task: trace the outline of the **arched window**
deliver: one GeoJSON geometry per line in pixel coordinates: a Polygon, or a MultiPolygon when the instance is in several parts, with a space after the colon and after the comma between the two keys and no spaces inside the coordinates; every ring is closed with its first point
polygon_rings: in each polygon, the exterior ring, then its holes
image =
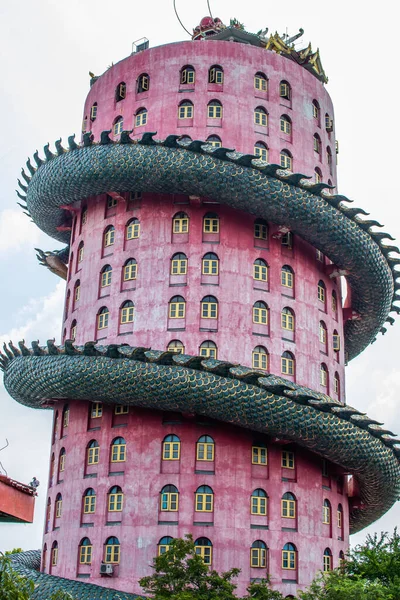
{"type": "Polygon", "coordinates": [[[339,553],[339,566],[342,571],[345,565],[345,555],[343,551],[341,550],[339,553]]]}
{"type": "Polygon", "coordinates": [[[74,304],[75,304],[79,301],[80,297],[80,280],[78,280],[75,282],[74,289],[74,304]]]}
{"type": "Polygon", "coordinates": [[[280,90],[280,97],[289,100],[291,99],[291,88],[290,84],[287,81],[283,80],[280,83],[279,92],[280,90]]]}
{"type": "Polygon", "coordinates": [[[341,504],[338,505],[337,514],[337,527],[340,529],[342,529],[343,523],[343,508],[341,504]]]}
{"type": "Polygon", "coordinates": [[[178,511],[179,505],[179,493],[177,488],[173,485],[167,485],[162,488],[160,495],[160,510],[163,511],[175,512],[178,511]]]}
{"type": "Polygon", "coordinates": [[[283,547],[282,554],[282,569],[294,570],[296,569],[297,557],[297,552],[296,547],[293,543],[288,543],[283,547]]]}
{"type": "Polygon", "coordinates": [[[217,319],[218,315],[218,300],[213,296],[207,296],[202,299],[201,304],[201,318],[206,319],[217,319]]]}
{"type": "Polygon", "coordinates": [[[205,214],[203,218],[203,232],[206,233],[218,233],[219,231],[219,216],[215,213],[210,212],[205,214]]]}
{"type": "Polygon", "coordinates": [[[254,263],[253,264],[253,276],[254,280],[267,282],[268,278],[268,266],[266,262],[262,259],[256,259],[254,263]]]}
{"type": "Polygon", "coordinates": [[[222,118],[223,110],[221,102],[217,101],[218,100],[214,100],[210,102],[209,101],[207,113],[208,118],[220,119],[222,118]]]}
{"type": "Polygon", "coordinates": [[[47,544],[45,543],[43,547],[42,557],[42,561],[41,572],[45,573],[46,572],[47,554],[47,544]]]}
{"type": "Polygon", "coordinates": [[[120,310],[120,323],[122,324],[133,323],[134,319],[134,306],[133,302],[128,300],[123,303],[120,310]]]}
{"type": "Polygon", "coordinates": [[[137,277],[137,261],[134,259],[128,259],[125,263],[123,269],[123,280],[126,281],[135,280],[137,277]]]}
{"type": "Polygon", "coordinates": [[[281,373],[287,375],[294,376],[295,372],[295,362],[294,355],[290,352],[285,351],[282,355],[281,358],[281,373]]]}
{"type": "Polygon", "coordinates": [[[59,471],[60,473],[64,472],[65,468],[66,456],[66,452],[65,448],[63,448],[60,450],[59,461],[59,471]]]}
{"type": "Polygon", "coordinates": [[[286,307],[282,309],[281,316],[281,328],[290,331],[294,331],[295,327],[295,318],[294,311],[290,308],[286,307]]]}
{"type": "Polygon", "coordinates": [[[262,160],[266,162],[268,162],[268,148],[265,143],[259,141],[258,143],[257,141],[254,147],[254,153],[257,158],[262,160]]]}
{"type": "Polygon", "coordinates": [[[193,118],[194,108],[194,106],[192,102],[188,101],[184,101],[182,102],[181,102],[178,108],[178,118],[180,119],[184,119],[193,118]]]}
{"type": "Polygon", "coordinates": [[[208,253],[203,256],[202,263],[202,273],[205,275],[217,276],[219,273],[219,261],[218,256],[214,253],[208,253]]]}
{"type": "Polygon", "coordinates": [[[318,291],[317,296],[318,294],[318,300],[323,303],[325,303],[326,297],[326,287],[323,281],[321,280],[319,280],[318,285],[318,291]]]}
{"type": "Polygon", "coordinates": [[[327,156],[327,162],[329,166],[331,174],[332,172],[332,152],[329,146],[326,148],[327,156]]]}
{"type": "Polygon", "coordinates": [[[266,303],[261,301],[257,301],[253,306],[253,323],[258,324],[267,325],[268,323],[268,307],[266,303]]]}
{"type": "Polygon", "coordinates": [[[281,285],[285,287],[292,288],[294,287],[294,273],[293,269],[289,266],[288,265],[284,265],[281,270],[281,285]]]}
{"type": "Polygon", "coordinates": [[[70,415],[69,406],[68,404],[64,406],[62,415],[62,419],[63,429],[66,429],[69,425],[69,419],[70,415]]]}
{"type": "Polygon", "coordinates": [[[267,240],[268,238],[268,226],[267,222],[263,219],[256,219],[254,223],[254,238],[258,239],[267,240]]]}
{"type": "Polygon", "coordinates": [[[322,520],[324,524],[330,524],[331,522],[331,505],[329,501],[330,500],[325,499],[323,505],[323,518],[322,520]]]}
{"type": "Polygon", "coordinates": [[[213,506],[214,494],[212,488],[206,485],[204,485],[199,487],[196,491],[195,498],[195,508],[196,512],[213,512],[213,506]]]}
{"type": "Polygon", "coordinates": [[[319,324],[319,339],[320,343],[326,346],[327,340],[327,329],[326,324],[322,321],[320,321],[319,324]]]}
{"type": "Polygon", "coordinates": [[[83,513],[86,514],[91,514],[95,513],[96,507],[96,493],[94,489],[92,488],[88,488],[85,492],[83,498],[83,513]]]}
{"type": "Polygon", "coordinates": [[[254,347],[252,354],[252,368],[259,369],[267,371],[268,369],[268,353],[265,347],[261,346],[254,347]]]}
{"type": "Polygon", "coordinates": [[[123,501],[124,495],[120,486],[114,486],[109,490],[108,497],[108,512],[121,512],[123,509],[123,501]]]}
{"type": "Polygon", "coordinates": [[[313,137],[314,142],[313,143],[314,151],[319,154],[321,154],[321,139],[319,135],[319,134],[315,133],[313,137]]]}
{"type": "Polygon", "coordinates": [[[213,438],[207,435],[203,435],[198,439],[196,447],[196,460],[201,461],[214,461],[214,454],[215,444],[213,438]]]}
{"type": "Polygon", "coordinates": [[[150,79],[147,73],[140,74],[137,80],[137,93],[141,93],[149,90],[150,84],[150,79]]]}
{"type": "Polygon", "coordinates": [[[320,366],[320,385],[326,388],[327,386],[328,388],[328,370],[326,364],[322,363],[320,366]]]}
{"type": "Polygon", "coordinates": [[[180,83],[183,84],[191,84],[195,83],[195,70],[192,66],[188,65],[186,65],[181,69],[180,76],[180,83]]]}
{"type": "Polygon", "coordinates": [[[268,87],[267,78],[262,72],[257,72],[254,77],[254,87],[256,90],[263,91],[267,91],[267,85],[268,87]]]}
{"type": "Polygon", "coordinates": [[[193,140],[192,139],[191,137],[187,135],[184,135],[179,138],[179,140],[180,142],[189,143],[193,140]]]}
{"type": "Polygon", "coordinates": [[[136,218],[132,218],[132,219],[128,221],[126,228],[126,238],[127,240],[139,238],[140,234],[140,223],[138,219],[136,218]]]}
{"type": "Polygon", "coordinates": [[[251,514],[256,515],[263,515],[263,516],[267,515],[267,494],[263,489],[259,488],[254,490],[251,496],[251,514]]]}
{"type": "Polygon", "coordinates": [[[334,385],[334,391],[337,396],[340,397],[340,378],[338,373],[336,372],[335,371],[333,383],[334,385]]]}
{"type": "Polygon", "coordinates": [[[54,541],[52,545],[51,554],[51,566],[57,566],[58,558],[58,545],[57,541],[54,541]]]}
{"type": "Polygon", "coordinates": [[[323,572],[328,572],[332,570],[332,553],[330,549],[326,548],[324,552],[323,561],[323,572]]]}
{"type": "Polygon", "coordinates": [[[181,319],[185,318],[185,299],[181,296],[175,296],[170,300],[169,307],[169,318],[174,319],[172,318],[177,318],[181,319]]]}
{"type": "Polygon", "coordinates": [[[77,331],[77,321],[74,319],[71,324],[70,333],[70,339],[73,343],[76,339],[77,331]]]}
{"type": "Polygon", "coordinates": [[[126,459],[126,440],[122,437],[118,437],[113,440],[111,447],[111,462],[124,462],[126,459]]]}
{"type": "Polygon", "coordinates": [[[114,244],[115,238],[115,228],[111,225],[106,228],[106,229],[104,233],[104,247],[108,247],[114,244]]]}
{"type": "Polygon", "coordinates": [[[60,518],[62,514],[62,497],[61,493],[58,493],[56,497],[55,506],[55,516],[56,518],[60,518]]]}
{"type": "Polygon", "coordinates": [[[100,329],[104,329],[108,327],[109,315],[109,311],[107,307],[102,307],[99,311],[97,317],[97,327],[100,331],[100,329]]]}
{"type": "Polygon", "coordinates": [[[208,78],[208,82],[210,83],[223,84],[224,75],[222,67],[218,65],[213,65],[209,70],[208,78]]]}
{"type": "Polygon", "coordinates": [[[216,359],[217,359],[217,348],[216,344],[212,341],[204,341],[200,346],[199,352],[200,356],[207,358],[216,359]]]}
{"type": "Polygon", "coordinates": [[[315,179],[315,183],[321,183],[323,180],[323,176],[321,171],[317,166],[315,169],[314,175],[315,179]]]}
{"type": "Polygon", "coordinates": [[[120,82],[117,86],[115,94],[116,102],[118,102],[122,100],[126,97],[126,86],[125,82],[120,82]]]}
{"type": "Polygon", "coordinates": [[[80,263],[83,261],[84,255],[84,243],[85,242],[81,241],[78,247],[78,263],[80,263]]]}
{"type": "Polygon", "coordinates": [[[286,115],[281,115],[280,120],[280,131],[285,134],[290,135],[292,130],[292,123],[290,118],[286,115]]]}
{"type": "Polygon", "coordinates": [[[117,118],[116,118],[113,125],[113,132],[115,136],[122,134],[124,122],[122,116],[121,116],[117,118]]]}
{"type": "Polygon", "coordinates": [[[86,115],[82,122],[82,134],[86,132],[87,130],[87,126],[88,120],[86,115]]]}
{"type": "Polygon", "coordinates": [[[207,143],[208,144],[216,148],[222,147],[222,142],[218,135],[212,135],[208,137],[206,141],[207,143]]]}
{"type": "Polygon", "coordinates": [[[92,106],[90,112],[90,119],[92,122],[95,121],[95,120],[97,116],[97,112],[98,106],[96,101],[92,106]]]}
{"type": "Polygon", "coordinates": [[[120,543],[118,537],[112,536],[106,539],[105,545],[104,562],[107,563],[119,564],[120,560],[120,543]]]}
{"type": "Polygon", "coordinates": [[[203,561],[206,565],[211,565],[212,561],[212,543],[208,538],[202,537],[195,540],[195,552],[202,557],[203,561]]]}
{"type": "Polygon", "coordinates": [[[319,123],[320,117],[320,108],[319,103],[315,100],[313,100],[312,105],[313,114],[313,118],[315,118],[319,123]]]}
{"type": "Polygon", "coordinates": [[[82,564],[88,564],[90,565],[92,561],[92,545],[89,539],[89,538],[86,537],[81,540],[79,547],[79,563],[82,564]]]}
{"type": "Polygon", "coordinates": [[[162,454],[162,460],[180,460],[180,445],[181,445],[179,437],[175,435],[171,434],[165,437],[163,441],[162,454]]]}
{"type": "Polygon", "coordinates": [[[88,213],[88,209],[86,205],[85,207],[82,208],[81,217],[81,224],[82,226],[86,224],[87,220],[88,213]]]}
{"type": "Polygon", "coordinates": [[[267,461],[268,457],[266,444],[260,441],[254,441],[252,447],[252,464],[267,465],[267,461]]]}
{"type": "Polygon", "coordinates": [[[91,465],[98,464],[99,460],[99,449],[100,451],[99,443],[95,440],[93,440],[88,444],[87,449],[87,465],[91,465]]]}
{"type": "Polygon", "coordinates": [[[168,344],[167,351],[179,354],[184,354],[185,350],[185,348],[181,341],[177,340],[173,340],[168,344]]]}
{"type": "Polygon", "coordinates": [[[107,209],[111,209],[116,207],[118,205],[118,201],[117,198],[115,198],[109,195],[107,195],[107,209]]]}
{"type": "Polygon", "coordinates": [[[296,518],[296,498],[292,493],[288,492],[282,496],[281,505],[281,516],[285,518],[292,518],[292,519],[296,518]]]}
{"type": "Polygon", "coordinates": [[[69,311],[71,294],[71,290],[69,289],[67,292],[66,296],[65,307],[65,314],[64,319],[66,320],[68,316],[69,311]]]}
{"type": "Polygon", "coordinates": [[[291,154],[288,150],[284,149],[280,152],[280,164],[283,169],[292,170],[293,168],[293,159],[291,154]]]}
{"type": "Polygon", "coordinates": [[[145,125],[146,125],[148,112],[146,108],[141,108],[136,112],[135,117],[135,127],[139,127],[145,125]]]}
{"type": "Polygon", "coordinates": [[[101,287],[103,288],[111,285],[112,275],[112,267],[109,265],[105,265],[101,270],[101,287]]]}
{"type": "Polygon", "coordinates": [[[332,293],[332,312],[334,313],[334,317],[337,318],[338,303],[337,302],[337,295],[335,290],[333,290],[332,293]]]}
{"type": "Polygon", "coordinates": [[[159,556],[169,551],[171,542],[173,541],[173,538],[169,536],[165,536],[159,540],[158,547],[158,554],[159,556]]]}
{"type": "Polygon", "coordinates": [[[183,212],[178,212],[173,218],[173,233],[175,234],[188,233],[189,219],[187,214],[183,212]]]}
{"type": "Polygon", "coordinates": [[[267,562],[267,546],[263,541],[257,540],[252,544],[250,556],[250,562],[252,568],[266,568],[267,562]]]}
{"type": "Polygon", "coordinates": [[[333,118],[332,120],[327,112],[325,115],[325,127],[327,132],[331,132],[333,129],[333,118]]]}
{"type": "Polygon", "coordinates": [[[268,123],[268,116],[267,111],[262,107],[260,106],[255,109],[254,114],[254,123],[257,125],[266,127],[268,123]]]}
{"type": "Polygon", "coordinates": [[[46,511],[46,517],[45,532],[47,533],[50,529],[51,510],[51,498],[49,497],[47,502],[46,511]]]}

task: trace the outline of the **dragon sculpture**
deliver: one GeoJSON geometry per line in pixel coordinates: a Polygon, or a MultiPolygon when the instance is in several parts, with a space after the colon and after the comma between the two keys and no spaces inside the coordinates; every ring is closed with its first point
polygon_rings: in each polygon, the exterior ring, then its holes
{"type": "MultiPolygon", "coordinates": [[[[60,242],[69,243],[71,223],[70,208],[82,199],[111,191],[125,192],[136,190],[153,193],[170,193],[203,196],[278,224],[282,224],[327,255],[346,277],[352,291],[352,308],[358,318],[345,323],[345,348],[348,361],[358,355],[381,333],[386,333],[385,322],[394,324],[390,312],[400,313],[399,274],[396,268],[400,261],[398,248],[382,241],[394,239],[388,234],[377,230],[380,222],[359,218],[368,215],[362,209],[349,207],[347,197],[332,194],[325,183],[312,184],[305,175],[286,172],[278,165],[268,164],[251,155],[244,155],[227,148],[214,148],[202,141],[180,142],[178,135],[170,135],[163,141],[155,141],[155,133],[147,132],[139,141],[131,139],[128,131],[123,132],[118,143],[109,138],[110,131],[103,131],[99,142],[94,142],[91,133],[84,133],[81,146],[70,136],[67,150],[57,140],[55,155],[45,146],[45,160],[34,154],[35,167],[29,159],[22,173],[26,185],[19,182],[24,210],[42,230],[60,242]]],[[[11,396],[26,406],[48,408],[42,398],[74,398],[201,414],[294,442],[337,464],[358,480],[361,502],[351,510],[350,525],[352,534],[372,523],[389,509],[400,495],[400,449],[392,433],[356,410],[326,396],[273,375],[226,362],[121,345],[98,346],[93,341],[77,347],[69,341],[59,348],[50,340],[44,349],[34,342],[30,351],[21,341],[18,349],[11,343],[0,355],[0,365],[4,372],[4,383],[11,396]]],[[[59,263],[53,264],[51,254],[39,252],[39,259],[59,274],[64,272],[59,263]]],[[[68,253],[68,246],[56,257],[63,265],[68,253]]],[[[23,568],[36,568],[28,559],[23,568]]],[[[103,594],[98,598],[113,598],[99,587],[103,594]]],[[[87,588],[87,584],[68,582],[72,585],[87,588]]]]}

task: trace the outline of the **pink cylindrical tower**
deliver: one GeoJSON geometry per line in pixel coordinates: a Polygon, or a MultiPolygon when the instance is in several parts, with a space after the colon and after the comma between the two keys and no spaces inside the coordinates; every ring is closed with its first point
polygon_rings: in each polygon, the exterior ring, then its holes
{"type": "MultiPolygon", "coordinates": [[[[348,547],[350,519],[368,504],[355,468],[349,468],[334,440],[325,445],[326,431],[344,431],[351,445],[356,426],[348,421],[354,410],[346,407],[344,383],[345,339],[354,344],[354,325],[364,308],[356,293],[343,310],[340,275],[349,276],[348,288],[358,290],[353,272],[334,261],[337,243],[318,241],[318,226],[332,206],[337,179],[333,105],[323,85],[326,80],[318,54],[309,48],[299,52],[277,35],[266,38],[249,34],[236,23],[226,28],[217,20],[204,19],[192,40],[135,52],[93,80],[83,111],[83,149],[118,148],[114,163],[98,152],[78,184],[73,169],[86,169],[84,152],[79,166],[66,166],[57,205],[65,214],[53,224],[58,235],[71,231],[63,327],[64,362],[43,402],[54,409],[50,478],[41,568],[46,573],[140,594],[139,578],[149,574],[152,557],[167,550],[171,539],[191,533],[205,562],[220,572],[239,566],[238,593],[243,594],[251,581],[269,575],[272,586],[290,598],[310,583],[318,571],[337,567],[348,547]],[[269,195],[249,210],[241,209],[251,181],[226,200],[225,190],[251,166],[260,173],[277,174],[269,195]],[[114,174],[141,143],[150,147],[134,180],[113,181],[114,174]],[[177,165],[166,166],[164,179],[157,174],[162,158],[150,132],[164,140],[164,148],[180,148],[177,165]],[[220,167],[221,186],[205,187],[214,165],[208,157],[237,160],[237,170],[220,167]],[[311,191],[318,195],[326,183],[332,188],[317,200],[326,203],[303,213],[311,191]],[[134,379],[121,356],[148,362],[134,379]],[[186,157],[199,154],[204,175],[186,157]],[[297,208],[288,198],[292,189],[298,190],[297,208]],[[82,356],[95,359],[74,371],[82,356]],[[109,168],[110,186],[99,182],[109,168]],[[260,216],[270,202],[272,208],[268,219],[260,216]],[[206,384],[195,369],[208,372],[206,384]]],[[[383,444],[369,433],[372,443],[383,444]]],[[[70,156],[77,147],[72,139],[70,156]]]]}

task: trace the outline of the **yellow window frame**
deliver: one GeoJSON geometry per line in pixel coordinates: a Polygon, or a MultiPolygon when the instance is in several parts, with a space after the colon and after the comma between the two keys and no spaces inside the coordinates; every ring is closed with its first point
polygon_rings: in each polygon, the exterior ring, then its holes
{"type": "Polygon", "coordinates": [[[121,310],[120,323],[122,324],[133,323],[134,321],[134,306],[130,306],[126,307],[123,307],[121,310]]]}
{"type": "Polygon", "coordinates": [[[192,104],[188,104],[190,105],[183,105],[179,106],[178,114],[178,118],[180,119],[184,119],[193,118],[193,108],[194,108],[192,104]]]}
{"type": "Polygon", "coordinates": [[[177,512],[179,509],[179,496],[178,492],[161,492],[160,497],[160,511],[165,512],[177,512]]]}
{"type": "Polygon", "coordinates": [[[296,501],[294,500],[282,499],[281,502],[281,517],[295,519],[296,517],[296,501]]]}
{"type": "Polygon", "coordinates": [[[126,444],[112,444],[111,462],[115,463],[116,462],[125,462],[126,460],[126,444]]]}
{"type": "Polygon", "coordinates": [[[109,271],[104,271],[101,275],[101,287],[103,288],[111,285],[112,275],[112,270],[107,270],[109,271]]]}
{"type": "Polygon", "coordinates": [[[145,111],[138,113],[135,117],[135,127],[139,127],[147,124],[147,111],[145,111]]]}
{"type": "Polygon", "coordinates": [[[124,281],[135,280],[137,277],[137,265],[138,264],[134,263],[133,264],[125,265],[124,268],[124,281]]]}
{"type": "Polygon", "coordinates": [[[338,378],[338,377],[335,376],[334,379],[334,392],[337,394],[339,394],[340,386],[340,382],[338,378]]]}
{"type": "Polygon", "coordinates": [[[267,282],[268,280],[268,267],[265,265],[253,264],[253,279],[255,280],[267,282]]]}
{"type": "Polygon", "coordinates": [[[295,570],[296,568],[296,552],[294,551],[287,551],[283,550],[282,553],[282,569],[289,570],[295,570]]]}
{"type": "Polygon", "coordinates": [[[116,493],[111,493],[109,494],[108,505],[108,511],[111,512],[122,512],[123,510],[123,506],[124,494],[121,492],[114,492],[116,493]]]}
{"type": "Polygon", "coordinates": [[[293,469],[295,468],[295,457],[294,452],[288,451],[282,451],[281,456],[281,466],[282,468],[293,469]]]}
{"type": "Polygon", "coordinates": [[[258,369],[264,370],[268,370],[268,354],[266,353],[253,351],[252,354],[252,367],[258,369]]]}
{"type": "Polygon", "coordinates": [[[320,371],[320,383],[323,387],[327,387],[328,375],[327,371],[323,368],[321,366],[320,371]]]}
{"type": "Polygon", "coordinates": [[[178,346],[174,346],[168,345],[167,349],[170,353],[171,352],[178,354],[184,354],[185,348],[182,343],[178,346]]]}
{"type": "Polygon", "coordinates": [[[223,109],[222,105],[218,104],[214,104],[216,105],[208,105],[208,109],[207,114],[208,118],[219,119],[221,119],[223,114],[223,109]]]}
{"type": "Polygon", "coordinates": [[[113,230],[106,231],[104,235],[104,247],[108,247],[114,244],[115,238],[115,229],[111,229],[113,230]]]}
{"type": "Polygon", "coordinates": [[[126,235],[126,239],[128,240],[132,239],[136,239],[140,237],[140,222],[132,222],[127,226],[126,235]]]}
{"type": "Polygon", "coordinates": [[[330,555],[324,555],[323,560],[323,572],[328,572],[332,570],[332,556],[330,555]]]}
{"type": "Polygon", "coordinates": [[[169,307],[169,318],[174,319],[181,319],[185,318],[185,310],[186,302],[170,302],[169,307]]]}
{"type": "Polygon", "coordinates": [[[106,312],[98,314],[98,329],[104,329],[108,327],[109,311],[106,312]]]}
{"type": "Polygon", "coordinates": [[[95,513],[96,505],[96,498],[95,494],[90,496],[84,496],[84,508],[83,510],[84,514],[91,514],[95,513]]]}
{"type": "Polygon", "coordinates": [[[201,546],[197,545],[196,547],[195,545],[195,550],[196,554],[200,556],[203,560],[204,564],[209,565],[213,564],[212,563],[212,546],[201,546]]]}
{"type": "Polygon", "coordinates": [[[207,358],[217,359],[217,348],[215,347],[200,347],[200,356],[207,358]]]}
{"type": "Polygon", "coordinates": [[[169,551],[170,547],[170,545],[168,544],[158,544],[158,556],[160,556],[165,553],[169,551]]]}
{"type": "Polygon", "coordinates": [[[98,447],[88,448],[87,461],[87,465],[89,465],[98,464],[99,460],[99,447],[97,446],[98,447]]]}
{"type": "Polygon", "coordinates": [[[219,260],[217,259],[203,259],[202,262],[202,273],[205,275],[217,276],[219,273],[219,260]]]}
{"type": "Polygon", "coordinates": [[[289,331],[294,331],[294,315],[290,313],[286,313],[282,312],[281,315],[281,328],[289,331]]]}
{"type": "Polygon", "coordinates": [[[258,146],[254,146],[254,153],[257,157],[266,162],[268,162],[268,149],[266,148],[262,148],[258,146]]]}
{"type": "Polygon", "coordinates": [[[267,497],[251,496],[251,514],[253,515],[257,515],[266,516],[267,514],[267,497]]]}
{"type": "Polygon", "coordinates": [[[268,325],[268,308],[253,307],[253,323],[257,324],[268,325]]]}
{"type": "Polygon", "coordinates": [[[291,123],[288,119],[284,118],[281,117],[280,122],[280,131],[285,134],[289,135],[291,132],[291,123]]]}
{"type": "Polygon", "coordinates": [[[268,123],[268,117],[267,113],[256,109],[254,112],[254,123],[257,125],[261,126],[266,127],[268,123]]]}
{"type": "Polygon", "coordinates": [[[60,518],[62,514],[62,500],[58,500],[57,502],[56,500],[55,514],[56,518],[60,518]]]}
{"type": "Polygon", "coordinates": [[[286,154],[281,153],[280,156],[280,164],[283,169],[292,170],[292,157],[291,157],[286,154]]]}
{"type": "Polygon", "coordinates": [[[206,233],[219,233],[219,218],[217,217],[205,217],[203,220],[203,232],[206,233]]]}
{"type": "Polygon", "coordinates": [[[263,91],[267,91],[267,79],[266,79],[263,77],[256,75],[254,78],[254,87],[256,90],[263,91]]]}
{"type": "Polygon", "coordinates": [[[260,223],[255,223],[254,226],[254,238],[259,239],[267,240],[268,234],[268,229],[266,224],[260,223]]]}
{"type": "Polygon", "coordinates": [[[290,358],[282,357],[281,358],[281,373],[283,374],[290,375],[294,375],[294,360],[290,358]]]}
{"type": "Polygon", "coordinates": [[[212,442],[197,442],[196,451],[196,460],[201,461],[206,461],[210,462],[214,461],[214,454],[215,444],[212,442]]]}
{"type": "Polygon", "coordinates": [[[123,119],[121,119],[114,123],[113,130],[114,135],[119,135],[122,133],[123,129],[123,119]]]}
{"type": "Polygon", "coordinates": [[[114,414],[116,415],[127,414],[129,413],[129,406],[123,405],[116,405],[114,410],[114,414]]]}
{"type": "Polygon", "coordinates": [[[251,548],[250,557],[250,566],[253,568],[266,568],[266,557],[267,555],[266,548],[251,548]]]}
{"type": "Polygon", "coordinates": [[[65,470],[65,466],[66,454],[62,454],[61,456],[60,454],[59,467],[59,472],[64,472],[65,470]]]}
{"type": "Polygon", "coordinates": [[[189,220],[188,217],[178,217],[173,219],[173,233],[176,234],[188,233],[189,220]]]}
{"type": "Polygon", "coordinates": [[[92,545],[88,545],[86,546],[81,546],[80,549],[80,558],[79,560],[80,564],[91,564],[92,556],[92,545]]]}
{"type": "Polygon", "coordinates": [[[206,319],[217,319],[218,317],[218,303],[214,302],[201,302],[201,318],[206,319]]]}
{"type": "Polygon", "coordinates": [[[213,512],[213,506],[214,494],[206,493],[195,493],[195,512],[213,512]]]}
{"type": "Polygon", "coordinates": [[[91,108],[90,115],[91,120],[95,120],[97,116],[97,111],[98,107],[97,104],[93,104],[91,108]]]}
{"type": "Polygon", "coordinates": [[[120,560],[120,545],[114,544],[109,544],[105,546],[105,553],[104,562],[108,564],[119,564],[120,560]]]}
{"type": "Polygon", "coordinates": [[[322,519],[323,524],[330,524],[331,522],[331,510],[329,506],[323,506],[323,521],[322,519]]]}
{"type": "Polygon", "coordinates": [[[54,547],[56,548],[52,548],[51,553],[51,564],[52,566],[56,566],[58,561],[58,547],[54,547]]]}
{"type": "Polygon", "coordinates": [[[267,449],[266,447],[252,446],[252,464],[262,465],[264,466],[268,464],[268,454],[267,449]]]}
{"type": "Polygon", "coordinates": [[[69,409],[68,409],[64,411],[63,418],[63,428],[65,428],[69,426],[69,418],[70,414],[69,413],[69,409]]]}
{"type": "Polygon", "coordinates": [[[101,418],[103,413],[103,406],[101,402],[95,402],[91,404],[91,418],[101,418]]]}
{"type": "Polygon", "coordinates": [[[180,460],[180,445],[181,445],[180,441],[163,441],[163,448],[162,459],[171,461],[174,460],[180,460]]]}
{"type": "Polygon", "coordinates": [[[81,263],[83,261],[84,255],[84,245],[83,245],[79,247],[78,254],[78,263],[81,263]]]}
{"type": "Polygon", "coordinates": [[[187,258],[183,259],[172,259],[171,262],[171,272],[170,270],[171,275],[183,275],[187,274],[187,262],[188,264],[187,258]]]}

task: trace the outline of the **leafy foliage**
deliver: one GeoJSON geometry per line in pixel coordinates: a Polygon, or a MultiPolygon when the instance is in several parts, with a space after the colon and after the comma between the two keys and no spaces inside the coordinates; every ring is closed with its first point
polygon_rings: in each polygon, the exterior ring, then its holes
{"type": "Polygon", "coordinates": [[[34,583],[18,574],[12,569],[10,559],[6,556],[0,553],[0,600],[29,600],[34,589],[34,583]]]}

